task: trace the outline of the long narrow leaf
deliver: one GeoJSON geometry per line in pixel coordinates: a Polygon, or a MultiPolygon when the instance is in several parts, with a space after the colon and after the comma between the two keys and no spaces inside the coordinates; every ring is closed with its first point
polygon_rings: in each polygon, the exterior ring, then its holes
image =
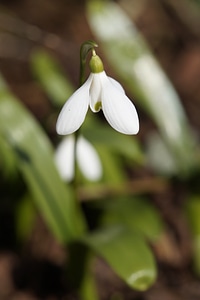
{"type": "Polygon", "coordinates": [[[132,230],[137,231],[144,235],[147,238],[152,241],[156,240],[160,237],[163,232],[164,228],[164,223],[163,223],[158,211],[156,209],[150,202],[145,200],[141,198],[125,197],[118,197],[113,200],[100,202],[97,205],[102,212],[101,215],[101,223],[104,227],[106,225],[121,224],[125,225],[132,230]]]}
{"type": "Polygon", "coordinates": [[[156,268],[154,259],[152,254],[149,248],[145,243],[143,239],[139,236],[125,227],[120,226],[118,227],[106,228],[106,229],[92,234],[88,236],[82,241],[90,247],[108,263],[118,275],[120,277],[130,286],[135,289],[140,290],[145,290],[151,286],[156,279],[156,268]]]}
{"type": "Polygon", "coordinates": [[[33,52],[30,61],[33,72],[40,84],[47,93],[50,99],[56,106],[60,106],[64,104],[66,100],[73,92],[73,87],[71,83],[67,80],[66,75],[59,64],[56,59],[43,49],[39,48],[33,52]]]}
{"type": "Polygon", "coordinates": [[[188,198],[185,206],[185,210],[189,226],[191,232],[192,240],[193,259],[193,263],[194,269],[197,275],[200,276],[200,220],[199,215],[200,217],[200,194],[195,194],[197,195],[193,195],[188,198]]]}
{"type": "Polygon", "coordinates": [[[65,242],[70,240],[79,236],[84,229],[84,220],[74,200],[74,196],[70,189],[65,186],[58,174],[53,159],[53,150],[47,137],[33,117],[11,93],[7,88],[1,77],[0,80],[0,132],[11,146],[18,160],[18,166],[22,173],[25,181],[32,194],[36,204],[41,213],[44,217],[47,223],[50,228],[60,241],[65,242]]]}
{"type": "Polygon", "coordinates": [[[98,145],[103,145],[109,149],[126,157],[140,164],[144,163],[144,156],[139,142],[136,137],[121,134],[117,132],[106,123],[100,122],[96,116],[89,115],[83,127],[83,133],[93,144],[98,145]]]}
{"type": "Polygon", "coordinates": [[[159,129],[166,141],[169,145],[174,156],[179,164],[180,172],[187,171],[194,165],[194,157],[196,156],[191,157],[191,152],[194,152],[194,141],[189,124],[179,98],[171,83],[161,68],[149,49],[145,41],[133,23],[117,3],[110,1],[97,1],[88,1],[88,19],[91,29],[103,48],[106,56],[120,78],[126,82],[128,87],[129,91],[136,95],[140,102],[139,103],[150,115],[156,123],[159,129]]]}

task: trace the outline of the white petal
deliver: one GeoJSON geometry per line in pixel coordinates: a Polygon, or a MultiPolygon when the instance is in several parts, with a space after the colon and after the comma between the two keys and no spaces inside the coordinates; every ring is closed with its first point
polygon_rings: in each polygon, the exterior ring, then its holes
{"type": "Polygon", "coordinates": [[[125,92],[121,84],[117,81],[111,77],[108,76],[109,80],[111,81],[113,85],[115,85],[116,88],[120,91],[125,94],[125,92]]]}
{"type": "Polygon", "coordinates": [[[106,72],[102,71],[104,72],[96,73],[92,73],[92,80],[90,88],[90,107],[93,112],[98,112],[100,110],[101,106],[101,99],[100,97],[102,88],[101,83],[101,76],[106,72]]]}
{"type": "Polygon", "coordinates": [[[72,135],[64,138],[58,146],[55,153],[55,163],[62,179],[66,181],[70,181],[73,179],[74,175],[74,136],[72,135]]]}
{"type": "Polygon", "coordinates": [[[86,82],[74,93],[72,95],[67,101],[63,107],[59,115],[56,126],[57,133],[61,135],[70,134],[78,130],[84,121],[88,109],[89,103],[89,89],[91,82],[92,78],[91,75],[90,75],[86,82]]]}
{"type": "Polygon", "coordinates": [[[95,181],[100,179],[102,175],[102,167],[101,162],[97,153],[95,149],[86,139],[81,136],[80,136],[77,143],[77,157],[78,165],[84,176],[88,179],[92,181],[95,181]]]}
{"type": "Polygon", "coordinates": [[[103,85],[102,92],[102,109],[106,119],[113,128],[118,131],[125,134],[137,134],[139,130],[139,121],[137,113],[135,107],[129,98],[118,89],[108,78],[104,78],[102,84],[103,85]]]}

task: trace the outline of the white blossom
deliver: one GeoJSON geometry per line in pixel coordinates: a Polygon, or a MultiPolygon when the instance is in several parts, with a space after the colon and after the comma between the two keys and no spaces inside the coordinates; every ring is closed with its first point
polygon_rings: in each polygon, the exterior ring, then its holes
{"type": "MultiPolygon", "coordinates": [[[[82,136],[80,136],[77,141],[76,156],[78,166],[85,177],[91,181],[99,180],[102,176],[102,167],[100,159],[94,147],[82,136]]],[[[58,146],[55,153],[55,162],[58,170],[62,179],[66,181],[71,181],[74,177],[74,168],[75,170],[74,162],[74,158],[75,150],[74,152],[75,142],[75,138],[73,134],[64,138],[58,146]]]]}
{"type": "MultiPolygon", "coordinates": [[[[71,134],[80,128],[86,116],[89,106],[94,113],[102,109],[105,117],[109,124],[117,131],[126,134],[137,134],[139,130],[139,121],[137,112],[133,103],[126,95],[123,88],[117,81],[106,75],[105,70],[104,72],[102,61],[97,67],[96,60],[94,65],[90,64],[91,69],[92,71],[85,83],[69,98],[63,107],[58,118],[56,128],[58,134],[63,135],[71,134]]],[[[96,54],[91,60],[100,59],[96,54]]]]}

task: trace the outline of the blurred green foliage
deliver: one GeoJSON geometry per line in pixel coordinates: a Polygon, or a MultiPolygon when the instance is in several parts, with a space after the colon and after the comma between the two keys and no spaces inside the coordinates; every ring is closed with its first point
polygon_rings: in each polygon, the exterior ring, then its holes
{"type": "MultiPolygon", "coordinates": [[[[39,123],[10,90],[2,76],[0,78],[0,169],[7,181],[14,180],[16,173],[20,172],[26,185],[26,189],[17,210],[16,225],[18,236],[25,241],[30,232],[34,222],[37,211],[42,215],[49,229],[62,244],[69,247],[74,244],[79,243],[83,245],[91,256],[95,254],[102,257],[125,282],[133,288],[142,291],[147,289],[156,281],[157,269],[155,257],[149,243],[154,244],[162,235],[166,228],[158,210],[153,205],[147,195],[138,195],[111,196],[106,191],[108,184],[112,183],[113,192],[118,191],[118,185],[126,186],[130,179],[130,174],[134,173],[135,168],[150,167],[156,176],[161,174],[166,180],[175,175],[179,178],[190,178],[199,167],[199,163],[197,154],[198,146],[180,100],[173,86],[153,56],[147,44],[132,22],[116,3],[109,1],[89,1],[87,9],[88,22],[104,53],[110,64],[124,84],[130,95],[137,98],[137,105],[147,113],[156,126],[157,130],[152,132],[142,144],[138,137],[127,136],[117,133],[94,115],[89,114],[81,130],[83,134],[94,146],[98,152],[101,159],[104,171],[100,190],[98,183],[91,183],[80,177],[76,191],[73,184],[63,182],[59,175],[54,163],[54,151],[52,143],[48,136],[39,123]],[[86,209],[91,213],[87,213],[82,209],[80,188],[84,188],[85,193],[84,200],[91,199],[88,192],[91,186],[98,190],[97,201],[86,202],[86,209]],[[90,231],[90,224],[98,211],[98,216],[90,231]]],[[[71,94],[74,89],[67,76],[57,60],[43,49],[35,49],[30,59],[30,64],[33,75],[50,100],[53,112],[57,114],[57,110],[71,94]]],[[[193,236],[194,252],[194,261],[198,275],[200,272],[199,239],[200,229],[199,217],[200,207],[199,196],[188,200],[185,210],[193,236]]],[[[77,287],[82,291],[82,299],[98,299],[88,269],[83,269],[82,283],[77,283],[77,287]]],[[[74,268],[78,268],[76,261],[77,257],[81,258],[84,265],[85,256],[81,252],[77,252],[77,256],[71,263],[74,268]]]]}

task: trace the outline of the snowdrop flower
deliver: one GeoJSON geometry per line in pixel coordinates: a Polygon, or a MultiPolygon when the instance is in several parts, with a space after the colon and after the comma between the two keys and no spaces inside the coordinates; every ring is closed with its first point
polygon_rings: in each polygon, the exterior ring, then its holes
{"type": "MultiPolygon", "coordinates": [[[[77,163],[84,176],[91,181],[95,181],[100,179],[102,175],[102,166],[98,155],[96,151],[92,145],[82,136],[80,136],[77,141],[76,155],[77,163]]],[[[55,162],[62,179],[66,181],[71,181],[74,176],[74,156],[75,138],[73,134],[69,136],[64,138],[58,146],[55,153],[55,162]]]]}
{"type": "Polygon", "coordinates": [[[68,100],[63,107],[58,118],[56,127],[57,133],[61,135],[70,134],[78,130],[84,121],[89,106],[94,113],[95,113],[102,109],[105,117],[109,124],[116,130],[125,134],[137,134],[139,130],[139,122],[137,112],[134,105],[126,95],[121,85],[117,81],[106,75],[102,62],[98,55],[97,56],[93,49],[93,55],[90,61],[90,65],[91,73],[86,81],[68,100]]]}

